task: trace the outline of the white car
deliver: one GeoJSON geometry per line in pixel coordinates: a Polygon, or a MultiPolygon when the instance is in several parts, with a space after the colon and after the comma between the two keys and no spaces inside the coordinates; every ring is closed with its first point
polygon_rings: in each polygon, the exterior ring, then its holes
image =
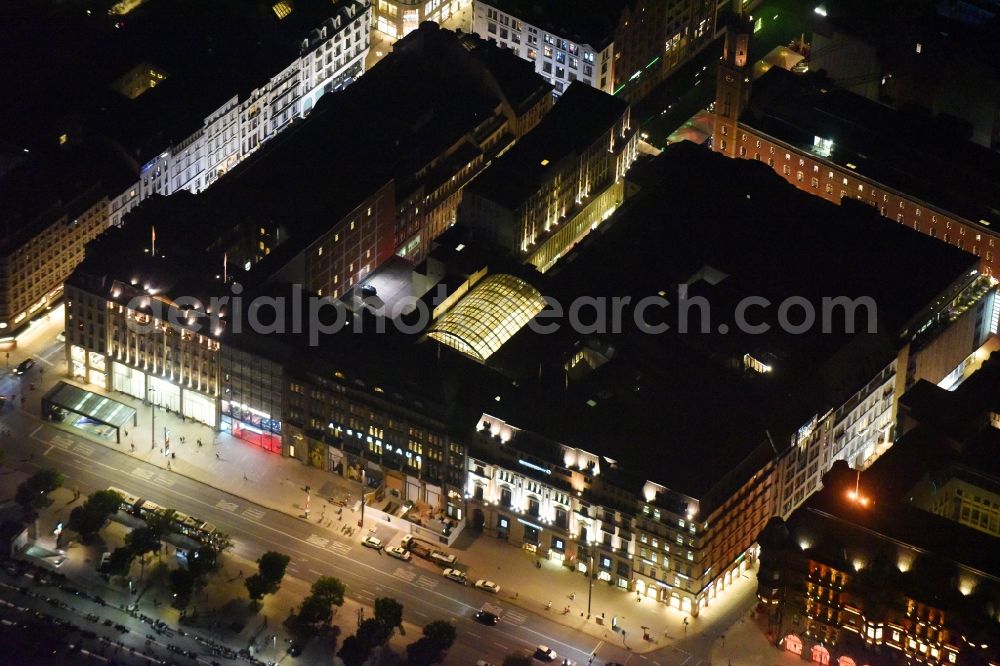
{"type": "Polygon", "coordinates": [[[465,585],[467,581],[466,573],[458,569],[446,568],[443,572],[443,576],[449,579],[462,584],[465,585]]]}
{"type": "Polygon", "coordinates": [[[546,645],[537,645],[534,655],[534,658],[545,662],[554,662],[558,657],[557,653],[546,645]]]}
{"type": "Polygon", "coordinates": [[[362,541],[362,545],[379,551],[382,547],[382,542],[377,538],[369,535],[365,537],[362,541]]]}
{"type": "Polygon", "coordinates": [[[482,579],[475,581],[475,587],[482,590],[495,594],[497,594],[500,590],[500,586],[492,581],[482,579]]]}
{"type": "Polygon", "coordinates": [[[409,561],[412,556],[410,552],[402,547],[396,546],[392,547],[386,548],[386,552],[391,556],[404,561],[409,561]]]}

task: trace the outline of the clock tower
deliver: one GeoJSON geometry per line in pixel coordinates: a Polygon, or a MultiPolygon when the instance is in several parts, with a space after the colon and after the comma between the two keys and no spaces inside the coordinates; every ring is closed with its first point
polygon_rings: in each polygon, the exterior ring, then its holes
{"type": "Polygon", "coordinates": [[[730,157],[735,157],[737,153],[737,135],[738,121],[748,102],[751,88],[751,68],[749,64],[749,47],[752,24],[749,18],[740,13],[730,23],[726,30],[724,52],[718,68],[713,135],[713,147],[715,151],[723,153],[730,157]]]}

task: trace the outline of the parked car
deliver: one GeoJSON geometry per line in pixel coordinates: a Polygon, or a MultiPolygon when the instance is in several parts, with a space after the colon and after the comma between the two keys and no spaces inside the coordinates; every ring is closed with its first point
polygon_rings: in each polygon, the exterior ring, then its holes
{"type": "Polygon", "coordinates": [[[488,662],[484,660],[479,660],[476,662],[476,666],[493,666],[495,665],[490,662],[488,662]]]}
{"type": "Polygon", "coordinates": [[[365,537],[362,541],[362,545],[373,549],[378,550],[382,549],[382,542],[378,538],[369,535],[365,537]]]}
{"type": "Polygon", "coordinates": [[[492,581],[482,579],[475,581],[475,587],[482,590],[495,594],[497,594],[500,590],[500,586],[492,581]]]}
{"type": "Polygon", "coordinates": [[[65,342],[66,338],[65,335],[65,331],[60,331],[62,332],[58,333],[56,338],[58,342],[65,342]]]}
{"type": "Polygon", "coordinates": [[[30,369],[34,367],[36,363],[34,359],[28,358],[21,362],[16,368],[16,375],[22,375],[29,371],[30,369]]]}
{"type": "Polygon", "coordinates": [[[447,567],[443,572],[443,576],[449,579],[462,584],[465,585],[467,581],[467,577],[464,571],[447,567]]]}
{"type": "Polygon", "coordinates": [[[397,546],[386,548],[386,552],[391,556],[404,561],[409,561],[412,556],[410,552],[404,548],[397,546]]]}
{"type": "Polygon", "coordinates": [[[547,646],[543,645],[537,645],[534,655],[535,659],[545,662],[553,662],[558,658],[558,654],[553,650],[547,646]]]}

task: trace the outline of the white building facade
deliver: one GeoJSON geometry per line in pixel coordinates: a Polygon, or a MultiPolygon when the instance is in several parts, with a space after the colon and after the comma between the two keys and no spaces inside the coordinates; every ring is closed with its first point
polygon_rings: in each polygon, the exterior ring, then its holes
{"type": "Polygon", "coordinates": [[[608,35],[607,44],[596,45],[576,43],[565,36],[553,33],[532,25],[481,0],[474,0],[472,31],[484,39],[514,51],[520,57],[534,63],[536,72],[554,86],[553,94],[558,96],[576,79],[610,94],[614,93],[614,45],[612,35],[608,35]]]}
{"type": "Polygon", "coordinates": [[[171,146],[141,167],[139,181],[109,201],[109,220],[114,227],[120,225],[123,216],[152,194],[169,195],[182,190],[197,193],[204,190],[268,140],[308,114],[323,94],[345,87],[362,75],[370,45],[372,14],[370,0],[354,0],[345,4],[301,41],[298,57],[260,86],[243,95],[235,94],[205,117],[203,126],[183,141],[171,146]]]}

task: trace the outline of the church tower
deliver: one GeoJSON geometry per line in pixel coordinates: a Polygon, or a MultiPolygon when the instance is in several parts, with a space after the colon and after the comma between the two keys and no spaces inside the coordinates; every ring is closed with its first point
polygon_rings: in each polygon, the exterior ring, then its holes
{"type": "Polygon", "coordinates": [[[730,157],[737,156],[737,135],[738,121],[748,102],[751,88],[751,68],[749,64],[749,53],[750,37],[753,29],[751,20],[741,12],[730,21],[726,31],[724,51],[718,68],[715,107],[715,119],[713,131],[713,146],[715,151],[721,152],[730,157]]]}

